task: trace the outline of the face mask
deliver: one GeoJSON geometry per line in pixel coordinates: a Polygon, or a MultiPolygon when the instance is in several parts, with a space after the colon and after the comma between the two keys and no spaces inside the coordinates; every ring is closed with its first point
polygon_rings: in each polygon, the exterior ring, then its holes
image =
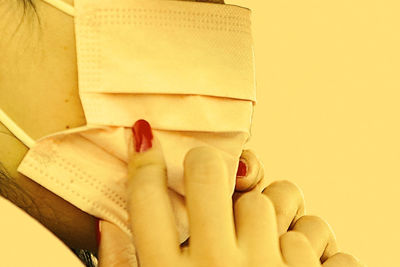
{"type": "Polygon", "coordinates": [[[151,124],[154,136],[159,139],[164,153],[167,167],[169,192],[176,219],[181,242],[189,237],[188,221],[184,199],[183,176],[183,159],[189,150],[198,146],[211,146],[218,149],[224,158],[229,171],[232,193],[234,189],[239,159],[245,144],[249,139],[254,106],[256,102],[254,76],[254,66],[250,19],[250,10],[238,6],[184,1],[128,0],[75,0],[75,8],[60,1],[45,1],[75,18],[75,28],[80,98],[88,125],[55,133],[36,140],[32,139],[0,109],[0,121],[30,148],[18,168],[20,172],[89,214],[114,223],[130,235],[125,188],[127,175],[128,144],[132,133],[130,127],[139,119],[145,119],[151,124]]]}

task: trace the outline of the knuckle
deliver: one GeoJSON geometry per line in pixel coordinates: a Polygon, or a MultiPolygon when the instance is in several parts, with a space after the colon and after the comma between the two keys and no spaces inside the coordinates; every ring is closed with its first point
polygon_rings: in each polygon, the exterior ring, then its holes
{"type": "Polygon", "coordinates": [[[186,155],[184,161],[184,174],[185,178],[184,181],[193,184],[193,183],[198,184],[211,185],[220,184],[223,180],[223,183],[227,182],[227,171],[224,160],[218,150],[215,149],[215,148],[203,146],[201,147],[192,148],[186,155]],[[224,177],[226,175],[226,179],[220,179],[224,177]]]}
{"type": "Polygon", "coordinates": [[[255,196],[256,195],[252,193],[254,192],[248,192],[241,194],[236,200],[233,207],[237,208],[251,206],[254,200],[255,196]]]}
{"type": "Polygon", "coordinates": [[[155,196],[161,191],[154,186],[148,185],[141,186],[140,190],[132,189],[134,187],[130,187],[128,191],[129,199],[128,203],[132,208],[132,206],[139,207],[145,205],[145,206],[152,202],[150,201],[155,198],[155,196]]]}
{"type": "Polygon", "coordinates": [[[300,244],[309,244],[309,242],[306,236],[300,232],[294,231],[289,231],[287,232],[281,236],[281,241],[284,242],[288,242],[300,244]]]}
{"type": "Polygon", "coordinates": [[[150,198],[161,190],[167,187],[167,171],[165,165],[159,164],[157,165],[143,165],[139,168],[135,169],[129,178],[130,179],[127,186],[127,193],[130,199],[134,199],[139,202],[144,202],[150,198]]]}
{"type": "Polygon", "coordinates": [[[290,181],[286,180],[278,180],[280,181],[275,181],[265,188],[263,192],[264,194],[278,196],[281,200],[284,196],[287,198],[294,200],[299,206],[304,205],[304,196],[302,191],[297,185],[290,181]]]}
{"type": "Polygon", "coordinates": [[[277,180],[279,181],[275,181],[269,185],[275,188],[280,188],[283,190],[301,195],[302,195],[302,191],[299,186],[298,186],[294,183],[288,180],[277,180]]]}
{"type": "Polygon", "coordinates": [[[206,146],[198,146],[200,147],[195,147],[189,150],[186,155],[184,161],[190,163],[201,161],[208,161],[208,160],[216,158],[220,158],[220,156],[218,152],[215,148],[206,146]]]}
{"type": "Polygon", "coordinates": [[[258,193],[257,195],[259,195],[259,201],[261,205],[262,203],[262,206],[267,208],[269,210],[275,210],[275,208],[273,202],[266,196],[262,194],[258,193]]]}
{"type": "Polygon", "coordinates": [[[199,146],[201,147],[196,147],[189,150],[185,156],[184,161],[184,165],[187,166],[195,166],[199,165],[204,166],[204,165],[212,167],[216,165],[220,165],[223,161],[222,157],[219,152],[215,148],[204,146],[199,146]]]}
{"type": "MultiPolygon", "coordinates": [[[[141,155],[132,159],[128,164],[128,174],[129,178],[133,178],[137,180],[143,176],[147,176],[150,174],[156,174],[161,175],[159,174],[166,175],[166,164],[163,157],[156,153],[149,153],[147,154],[141,155]]],[[[150,151],[153,152],[155,151],[150,151]]]]}
{"type": "Polygon", "coordinates": [[[326,238],[326,240],[335,241],[336,237],[334,232],[332,228],[327,221],[322,218],[318,216],[310,215],[305,215],[301,217],[294,223],[293,230],[300,231],[309,231],[311,230],[321,238],[326,238]]]}
{"type": "Polygon", "coordinates": [[[167,172],[166,167],[164,164],[158,163],[150,163],[146,164],[143,164],[134,168],[130,169],[129,176],[130,174],[131,183],[138,184],[136,183],[143,184],[152,184],[167,177],[167,172]]]}
{"type": "Polygon", "coordinates": [[[274,210],[274,206],[271,200],[266,196],[257,192],[253,191],[249,191],[241,195],[236,201],[234,205],[235,209],[238,208],[243,208],[247,209],[248,208],[252,208],[268,210],[274,210]]]}
{"type": "Polygon", "coordinates": [[[305,215],[301,217],[300,217],[296,223],[296,224],[300,225],[305,224],[310,224],[314,226],[326,228],[329,228],[329,226],[327,222],[325,220],[318,216],[312,215],[305,215]]]}
{"type": "Polygon", "coordinates": [[[332,228],[327,221],[322,218],[318,216],[310,215],[305,215],[301,217],[296,221],[294,228],[309,228],[313,229],[318,230],[322,233],[325,233],[333,238],[335,238],[335,236],[332,228]]]}

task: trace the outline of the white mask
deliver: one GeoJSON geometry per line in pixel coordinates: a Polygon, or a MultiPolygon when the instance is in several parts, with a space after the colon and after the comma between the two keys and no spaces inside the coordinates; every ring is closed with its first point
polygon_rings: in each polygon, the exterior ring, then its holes
{"type": "Polygon", "coordinates": [[[139,119],[146,119],[152,127],[154,135],[161,143],[167,165],[168,185],[181,242],[189,236],[188,221],[184,199],[183,176],[183,158],[189,150],[198,146],[212,146],[221,151],[228,167],[233,194],[239,159],[245,144],[249,139],[254,106],[256,102],[254,72],[254,61],[249,9],[236,6],[196,2],[145,0],[75,0],[75,8],[59,0],[44,0],[50,4],[75,17],[76,43],[80,97],[87,122],[86,126],[62,131],[43,137],[36,141],[31,138],[0,109],[0,120],[18,138],[30,148],[18,168],[20,172],[89,214],[114,223],[130,235],[126,205],[125,185],[127,172],[128,144],[132,133],[130,127],[139,119]]]}

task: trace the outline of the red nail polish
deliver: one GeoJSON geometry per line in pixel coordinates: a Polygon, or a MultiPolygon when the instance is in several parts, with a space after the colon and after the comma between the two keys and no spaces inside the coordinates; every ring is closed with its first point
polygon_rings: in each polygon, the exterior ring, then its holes
{"type": "Polygon", "coordinates": [[[138,152],[143,152],[151,148],[152,147],[152,143],[153,137],[152,130],[150,124],[145,120],[141,119],[137,121],[136,121],[134,125],[132,126],[132,130],[135,140],[135,151],[138,152]]]}
{"type": "Polygon", "coordinates": [[[247,167],[245,163],[241,160],[240,159],[237,173],[237,177],[242,177],[246,176],[247,172],[247,167]]]}
{"type": "Polygon", "coordinates": [[[101,240],[101,231],[100,220],[97,220],[96,229],[96,238],[97,244],[99,247],[101,240]]]}

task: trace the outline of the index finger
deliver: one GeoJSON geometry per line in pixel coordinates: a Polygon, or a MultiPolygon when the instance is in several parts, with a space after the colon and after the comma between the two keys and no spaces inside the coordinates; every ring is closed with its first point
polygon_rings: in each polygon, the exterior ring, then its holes
{"type": "Polygon", "coordinates": [[[128,211],[130,218],[131,228],[139,259],[144,266],[160,266],[171,260],[175,261],[176,257],[180,254],[180,249],[175,220],[167,190],[167,177],[165,161],[158,139],[153,136],[150,125],[145,120],[139,120],[133,127],[136,148],[143,149],[145,146],[150,147],[146,151],[138,152],[133,151],[133,141],[130,147],[131,156],[128,165],[128,211]]]}

